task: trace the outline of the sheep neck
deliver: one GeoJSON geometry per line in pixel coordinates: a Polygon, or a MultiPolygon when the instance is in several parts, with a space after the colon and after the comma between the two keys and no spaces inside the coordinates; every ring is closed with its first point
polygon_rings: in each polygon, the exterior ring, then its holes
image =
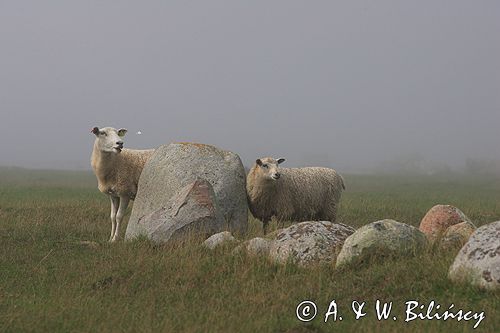
{"type": "Polygon", "coordinates": [[[99,183],[104,184],[111,181],[115,178],[115,164],[119,158],[118,154],[107,152],[103,152],[99,150],[95,143],[92,155],[92,166],[93,168],[99,183]]]}
{"type": "Polygon", "coordinates": [[[259,177],[259,175],[255,175],[255,170],[252,174],[253,178],[253,187],[251,190],[253,198],[254,197],[261,197],[263,193],[266,193],[266,196],[271,195],[278,191],[279,186],[280,186],[279,182],[269,180],[262,177],[259,177]]]}

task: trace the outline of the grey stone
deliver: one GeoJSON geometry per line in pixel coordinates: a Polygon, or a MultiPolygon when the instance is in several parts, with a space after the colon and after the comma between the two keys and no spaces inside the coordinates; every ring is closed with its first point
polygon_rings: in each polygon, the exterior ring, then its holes
{"type": "Polygon", "coordinates": [[[229,243],[235,242],[237,241],[230,232],[226,231],[218,233],[217,233],[213,235],[206,239],[203,243],[204,246],[212,250],[219,246],[229,243]]]}
{"type": "Polygon", "coordinates": [[[371,223],[360,228],[345,240],[344,244],[337,258],[337,267],[344,265],[361,261],[378,255],[387,256],[412,255],[419,251],[423,250],[427,245],[427,239],[425,235],[415,227],[389,219],[385,219],[371,223]]]}
{"type": "Polygon", "coordinates": [[[206,236],[211,235],[222,230],[224,226],[223,219],[220,210],[217,209],[215,195],[211,185],[206,180],[198,179],[184,187],[170,199],[167,205],[156,210],[140,218],[137,224],[140,228],[132,229],[140,232],[132,235],[129,232],[129,237],[143,235],[156,242],[164,243],[173,240],[179,239],[192,234],[201,234],[206,236]]]}
{"type": "Polygon", "coordinates": [[[257,237],[246,242],[245,247],[248,254],[255,256],[268,256],[270,251],[271,246],[273,242],[271,240],[263,238],[257,237]]]}
{"type": "Polygon", "coordinates": [[[484,289],[496,290],[500,289],[500,221],[496,221],[480,227],[472,234],[467,242],[458,253],[449,271],[449,278],[454,281],[461,281],[466,282],[484,289]]]}
{"type": "Polygon", "coordinates": [[[472,222],[467,221],[455,224],[447,228],[446,231],[440,241],[440,247],[444,249],[459,249],[467,242],[469,238],[474,232],[477,228],[475,226],[472,222]]]}
{"type": "Polygon", "coordinates": [[[264,238],[257,237],[246,241],[239,245],[233,250],[233,254],[239,254],[245,252],[252,256],[261,256],[268,257],[272,241],[264,238]]]}
{"type": "Polygon", "coordinates": [[[222,150],[209,145],[190,143],[174,143],[167,145],[160,146],[155,152],[144,168],[139,181],[138,190],[127,228],[125,239],[130,239],[144,233],[143,226],[138,222],[141,218],[164,207],[174,194],[187,185],[199,178],[207,180],[212,186],[216,199],[216,207],[220,210],[227,230],[240,234],[246,232],[248,224],[248,210],[245,183],[245,172],[239,156],[231,152],[222,150]]]}
{"type": "Polygon", "coordinates": [[[328,222],[329,221],[305,221],[281,230],[277,233],[275,238],[271,243],[269,254],[271,260],[281,263],[285,263],[289,259],[300,265],[305,265],[316,262],[333,262],[335,259],[345,239],[354,232],[353,228],[344,224],[328,222]]]}

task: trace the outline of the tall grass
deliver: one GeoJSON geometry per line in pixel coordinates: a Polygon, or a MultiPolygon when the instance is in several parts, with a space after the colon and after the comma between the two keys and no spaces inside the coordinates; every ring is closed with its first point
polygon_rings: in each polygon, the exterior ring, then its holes
{"type": "MultiPolygon", "coordinates": [[[[413,299],[426,303],[435,300],[445,309],[453,302],[456,308],[485,312],[486,318],[476,331],[489,332],[500,331],[500,293],[482,291],[467,285],[454,285],[447,278],[447,271],[455,252],[427,252],[412,258],[404,258],[337,270],[332,265],[320,264],[305,268],[290,264],[282,266],[271,263],[265,259],[232,254],[229,246],[210,252],[200,245],[201,239],[192,238],[181,244],[156,245],[144,240],[109,245],[106,241],[110,230],[108,199],[95,189],[95,180],[87,173],[72,173],[20,171],[7,175],[0,170],[0,332],[36,331],[65,332],[71,331],[186,332],[321,332],[340,331],[367,332],[409,332],[446,331],[467,332],[472,330],[473,322],[441,321],[420,321],[404,322],[404,301],[413,299]],[[318,317],[309,323],[299,322],[295,315],[296,304],[305,299],[316,301],[319,312],[318,317]],[[394,313],[399,320],[378,321],[375,317],[374,303],[377,299],[394,302],[394,313]],[[336,299],[343,321],[322,322],[331,299],[336,299]],[[367,316],[356,321],[350,307],[352,300],[366,301],[367,316]]],[[[500,184],[489,180],[452,178],[368,176],[345,176],[348,189],[343,198],[339,213],[340,221],[357,227],[382,218],[391,218],[417,226],[427,209],[438,203],[449,203],[458,206],[479,225],[500,219],[500,184]]],[[[261,234],[261,223],[251,218],[248,238],[261,234]]]]}

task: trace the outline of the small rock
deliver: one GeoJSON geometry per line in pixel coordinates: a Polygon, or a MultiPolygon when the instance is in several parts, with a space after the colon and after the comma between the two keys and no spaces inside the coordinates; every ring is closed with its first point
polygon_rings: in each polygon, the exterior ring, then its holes
{"type": "Polygon", "coordinates": [[[270,247],[272,243],[271,239],[257,237],[246,241],[242,243],[233,249],[232,253],[235,254],[247,253],[248,255],[255,256],[263,256],[267,257],[269,254],[270,247]]]}
{"type": "Polygon", "coordinates": [[[446,249],[461,248],[465,244],[476,229],[476,228],[472,223],[468,222],[463,222],[451,226],[447,229],[441,240],[440,244],[442,248],[446,249]]]}
{"type": "Polygon", "coordinates": [[[269,254],[272,243],[272,241],[268,239],[258,237],[252,239],[247,242],[246,247],[247,252],[251,255],[258,256],[268,256],[269,254]]]}
{"type": "Polygon", "coordinates": [[[449,270],[449,278],[453,281],[467,282],[475,286],[486,289],[495,290],[500,289],[500,221],[496,221],[480,227],[472,234],[467,242],[459,252],[449,270]]]}
{"type": "Polygon", "coordinates": [[[213,250],[214,249],[219,246],[229,243],[234,242],[236,242],[236,240],[233,236],[229,231],[225,231],[223,232],[217,233],[211,236],[203,242],[203,245],[209,249],[213,250]]]}
{"type": "Polygon", "coordinates": [[[457,208],[451,205],[436,205],[429,210],[423,218],[418,229],[425,234],[430,242],[433,243],[441,238],[449,227],[464,222],[472,223],[470,219],[461,211],[457,208]]]}
{"type": "Polygon", "coordinates": [[[365,225],[357,230],[345,240],[344,244],[337,258],[337,267],[344,265],[362,261],[363,260],[378,256],[389,256],[412,255],[416,252],[424,249],[427,244],[427,240],[424,234],[415,227],[389,219],[385,219],[365,225]]]}
{"type": "Polygon", "coordinates": [[[353,228],[344,224],[325,221],[307,221],[296,224],[284,229],[280,230],[271,244],[269,254],[271,260],[281,263],[285,263],[289,258],[294,262],[300,265],[304,265],[315,262],[330,262],[334,261],[345,239],[355,232],[353,228]]]}
{"type": "Polygon", "coordinates": [[[268,256],[270,251],[271,243],[272,245],[272,240],[267,239],[258,237],[256,237],[245,242],[238,247],[238,249],[235,249],[235,252],[240,252],[244,250],[248,254],[254,256],[268,256]]]}

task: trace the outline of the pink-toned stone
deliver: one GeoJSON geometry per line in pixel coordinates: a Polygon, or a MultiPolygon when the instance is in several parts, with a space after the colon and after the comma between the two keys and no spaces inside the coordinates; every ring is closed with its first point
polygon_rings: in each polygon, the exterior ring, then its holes
{"type": "Polygon", "coordinates": [[[193,233],[208,236],[223,230],[225,222],[221,213],[217,206],[215,194],[212,186],[207,180],[199,178],[181,189],[167,202],[165,206],[139,218],[136,229],[134,229],[134,234],[128,231],[128,237],[132,238],[142,235],[147,237],[155,242],[164,243],[174,240],[184,238],[193,233]]]}
{"type": "Polygon", "coordinates": [[[433,242],[441,238],[449,227],[464,222],[472,223],[468,217],[461,211],[457,208],[451,205],[436,205],[427,212],[420,224],[419,230],[423,232],[431,242],[433,242]]]}

